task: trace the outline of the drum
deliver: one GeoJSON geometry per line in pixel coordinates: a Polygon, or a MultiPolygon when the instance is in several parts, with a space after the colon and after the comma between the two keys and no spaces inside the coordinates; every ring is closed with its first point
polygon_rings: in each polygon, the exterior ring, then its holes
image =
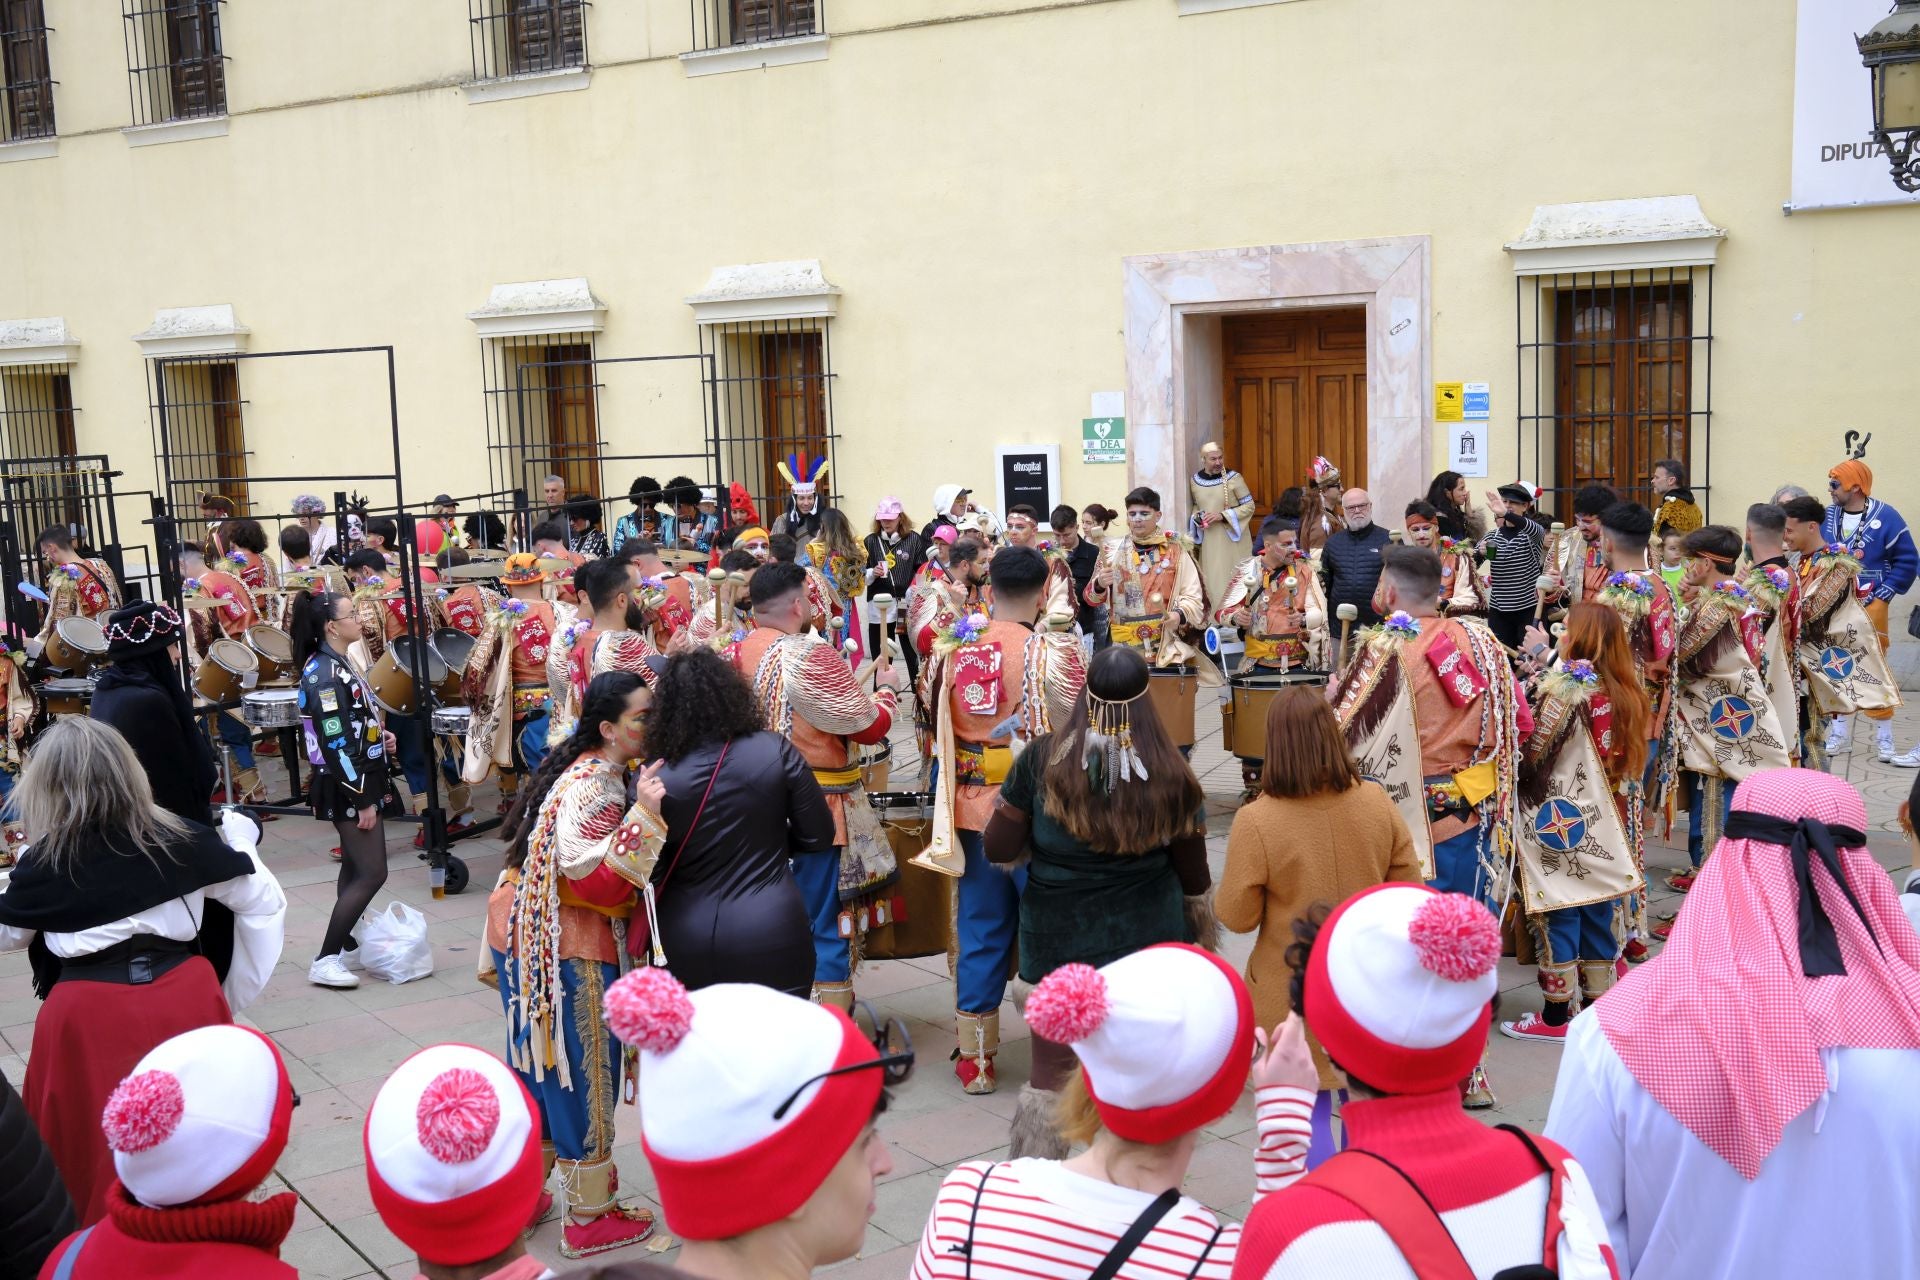
{"type": "Polygon", "coordinates": [[[1296,685],[1326,686],[1328,673],[1300,670],[1287,672],[1269,671],[1237,673],[1229,679],[1229,700],[1221,706],[1223,741],[1228,750],[1237,757],[1250,760],[1264,760],[1268,708],[1273,698],[1282,689],[1296,685]]]}
{"type": "Polygon", "coordinates": [[[245,693],[242,697],[241,714],[246,725],[258,728],[277,729],[297,726],[301,719],[298,708],[298,691],[294,689],[273,689],[245,693]]]}
{"type": "Polygon", "coordinates": [[[259,684],[264,686],[289,684],[294,680],[296,673],[290,636],[280,628],[264,624],[251,627],[247,633],[247,643],[259,660],[259,684]]]}
{"type": "Polygon", "coordinates": [[[48,719],[76,716],[84,717],[89,714],[91,698],[93,694],[93,681],[83,678],[69,677],[45,681],[37,688],[48,719]]]}
{"type": "Polygon", "coordinates": [[[863,786],[869,794],[887,793],[890,776],[892,748],[890,742],[882,742],[877,744],[859,747],[859,756],[863,786]]]}
{"type": "MultiPolygon", "coordinates": [[[[411,714],[415,709],[418,699],[415,682],[416,663],[414,659],[415,642],[411,636],[400,636],[389,642],[381,657],[367,674],[367,680],[376,701],[388,711],[403,714],[411,714]]],[[[448,666],[428,645],[425,676],[428,683],[437,687],[447,678],[448,666]]]]}
{"type": "Polygon", "coordinates": [[[465,738],[470,724],[471,708],[464,706],[437,707],[432,713],[431,719],[432,730],[435,735],[465,738]]]}
{"type": "Polygon", "coordinates": [[[434,630],[429,644],[446,668],[446,675],[435,683],[436,699],[444,704],[462,701],[462,684],[468,659],[477,642],[474,637],[455,628],[448,627],[434,630]]]}
{"type": "Polygon", "coordinates": [[[71,677],[83,677],[94,664],[104,658],[108,646],[102,627],[94,620],[76,615],[59,620],[47,641],[41,657],[48,667],[67,673],[71,677]]]}
{"type": "Polygon", "coordinates": [[[1183,748],[1193,746],[1196,740],[1195,707],[1198,684],[1198,676],[1190,669],[1153,670],[1150,676],[1148,692],[1164,730],[1175,747],[1183,748]]]}
{"type": "Polygon", "coordinates": [[[223,638],[212,642],[194,677],[194,687],[203,698],[212,703],[229,703],[237,700],[243,691],[252,689],[258,683],[259,661],[253,650],[239,641],[223,638]]]}
{"type": "Polygon", "coordinates": [[[869,929],[862,942],[862,956],[867,959],[901,959],[938,955],[948,956],[950,970],[957,952],[954,929],[956,879],[912,864],[911,859],[925,849],[932,836],[932,794],[912,792],[887,793],[869,793],[869,798],[899,864],[900,878],[890,892],[889,923],[869,929]]]}

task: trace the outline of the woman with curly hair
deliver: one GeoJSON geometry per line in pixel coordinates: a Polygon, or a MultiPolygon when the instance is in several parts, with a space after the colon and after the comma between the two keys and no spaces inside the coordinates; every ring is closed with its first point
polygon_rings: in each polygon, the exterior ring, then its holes
{"type": "Polygon", "coordinates": [[[804,998],[811,993],[815,965],[810,919],[789,861],[794,855],[829,851],[835,846],[835,824],[823,793],[806,761],[787,738],[765,731],[751,686],[729,663],[709,650],[695,650],[672,657],[657,684],[648,752],[664,761],[662,814],[669,832],[653,878],[660,940],[668,968],[690,991],[720,983],[758,983],[804,998]]]}

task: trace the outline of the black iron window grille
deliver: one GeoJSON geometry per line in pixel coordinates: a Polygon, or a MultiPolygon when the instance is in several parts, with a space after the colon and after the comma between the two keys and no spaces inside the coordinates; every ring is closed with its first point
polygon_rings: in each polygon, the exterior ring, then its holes
{"type": "Polygon", "coordinates": [[[53,93],[48,46],[49,29],[45,24],[43,0],[0,0],[0,143],[54,136],[56,132],[53,93]]]}
{"type": "Polygon", "coordinates": [[[202,493],[218,493],[231,499],[239,513],[249,510],[248,457],[244,427],[245,402],[239,393],[237,361],[217,355],[191,359],[170,358],[163,363],[147,362],[156,457],[162,452],[160,422],[164,411],[167,446],[171,449],[166,503],[173,518],[190,524],[196,515],[202,493]]]}
{"type": "Polygon", "coordinates": [[[543,483],[548,474],[561,476],[567,493],[601,494],[600,385],[594,360],[594,334],[582,332],[489,339],[482,342],[483,380],[491,487],[497,492],[525,491],[539,507],[543,483]]]}
{"type": "Polygon", "coordinates": [[[472,63],[474,80],[488,80],[587,66],[586,0],[469,0],[472,63]]]}
{"type": "Polygon", "coordinates": [[[220,0],[122,0],[132,119],[135,126],[225,114],[227,109],[220,25],[220,0]]]}
{"type": "Polygon", "coordinates": [[[39,528],[79,521],[78,492],[55,460],[72,458],[77,454],[76,417],[68,365],[62,362],[0,367],[0,458],[37,460],[26,480],[9,475],[9,504],[16,513],[26,511],[21,531],[30,538],[39,528]]]}
{"type": "MultiPolygon", "coordinates": [[[[717,403],[719,470],[729,481],[744,484],[764,519],[772,519],[786,508],[787,490],[777,464],[791,454],[832,462],[836,435],[833,421],[829,321],[805,318],[702,325],[702,354],[711,356],[717,403]]],[[[838,476],[830,469],[822,489],[822,502],[831,506],[838,476]]]]}
{"type": "Polygon", "coordinates": [[[1692,489],[1704,509],[1708,504],[1712,456],[1712,267],[1696,266],[1519,277],[1516,292],[1518,470],[1547,490],[1542,506],[1570,525],[1572,491],[1589,484],[1609,485],[1624,499],[1649,503],[1652,468],[1663,459],[1678,459],[1688,464],[1692,489]]]}
{"type": "Polygon", "coordinates": [[[693,50],[700,51],[820,34],[825,32],[825,0],[690,0],[693,34],[693,50]]]}

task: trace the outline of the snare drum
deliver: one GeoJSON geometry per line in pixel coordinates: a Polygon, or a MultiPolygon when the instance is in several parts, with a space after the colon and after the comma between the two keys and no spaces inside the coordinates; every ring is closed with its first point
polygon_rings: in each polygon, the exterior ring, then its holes
{"type": "Polygon", "coordinates": [[[1282,689],[1297,685],[1326,686],[1328,673],[1300,670],[1287,672],[1269,671],[1237,673],[1229,679],[1229,700],[1221,706],[1223,740],[1228,750],[1238,758],[1263,761],[1266,747],[1266,727],[1268,711],[1273,698],[1282,689]]]}
{"type": "Polygon", "coordinates": [[[298,691],[293,689],[272,689],[245,693],[242,697],[241,714],[245,723],[252,727],[268,729],[290,728],[298,725],[301,719],[298,708],[298,691]]]}
{"type": "Polygon", "coordinates": [[[432,731],[435,735],[465,738],[469,728],[472,708],[464,706],[436,707],[431,716],[432,731]]]}
{"type": "Polygon", "coordinates": [[[262,623],[249,629],[245,639],[259,660],[259,685],[282,685],[292,683],[296,673],[290,636],[280,628],[262,623]]]}
{"type": "MultiPolygon", "coordinates": [[[[367,674],[367,680],[376,701],[388,711],[405,715],[414,712],[418,699],[415,680],[417,664],[414,659],[415,643],[412,636],[399,636],[389,642],[381,657],[367,674]]],[[[428,645],[427,651],[426,682],[437,687],[447,678],[448,666],[428,645]]]]}
{"type": "Polygon", "coordinates": [[[1195,710],[1199,676],[1190,669],[1176,668],[1151,671],[1148,689],[1149,695],[1164,730],[1175,748],[1193,747],[1196,739],[1195,710]]]}
{"type": "Polygon", "coordinates": [[[430,647],[447,669],[445,676],[437,681],[435,689],[437,700],[444,704],[462,701],[462,684],[468,659],[477,642],[475,637],[455,628],[448,627],[435,630],[430,638],[430,647]]]}
{"type": "Polygon", "coordinates": [[[251,689],[258,683],[259,661],[254,651],[245,644],[235,640],[223,638],[212,642],[194,677],[194,687],[203,698],[212,703],[226,703],[236,701],[243,692],[251,689]]]}
{"type": "Polygon", "coordinates": [[[89,714],[91,698],[93,694],[93,682],[87,679],[69,677],[45,681],[37,687],[47,718],[54,719],[71,716],[85,717],[89,714]]]}
{"type": "Polygon", "coordinates": [[[916,792],[868,793],[899,866],[899,881],[891,888],[889,923],[870,928],[862,941],[862,955],[868,959],[900,959],[937,955],[948,955],[950,969],[957,951],[953,925],[957,879],[913,864],[911,859],[925,849],[932,836],[932,794],[916,792]]]}
{"type": "Polygon", "coordinates": [[[76,615],[61,619],[49,636],[41,657],[48,667],[67,673],[71,677],[83,677],[93,665],[105,657],[107,644],[101,625],[92,619],[76,615]]]}

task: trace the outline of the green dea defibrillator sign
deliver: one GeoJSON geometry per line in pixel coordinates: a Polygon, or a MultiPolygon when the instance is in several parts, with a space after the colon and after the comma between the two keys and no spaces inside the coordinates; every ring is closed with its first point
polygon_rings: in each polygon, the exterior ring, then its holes
{"type": "Polygon", "coordinates": [[[1124,417],[1083,418],[1083,463],[1124,463],[1126,459],[1126,434],[1124,417]]]}

